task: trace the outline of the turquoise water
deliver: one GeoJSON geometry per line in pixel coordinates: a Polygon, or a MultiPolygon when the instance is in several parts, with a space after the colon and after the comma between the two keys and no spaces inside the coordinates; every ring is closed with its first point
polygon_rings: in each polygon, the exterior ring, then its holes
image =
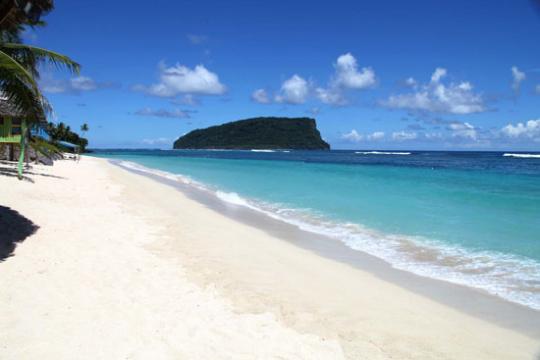
{"type": "Polygon", "coordinates": [[[254,208],[310,231],[323,233],[343,242],[353,249],[365,251],[384,259],[396,267],[424,275],[480,288],[510,300],[535,308],[540,309],[540,159],[509,157],[499,153],[430,153],[426,152],[396,155],[343,152],[305,153],[301,152],[261,153],[231,152],[186,152],[168,151],[127,152],[117,151],[99,155],[129,161],[146,167],[180,175],[179,180],[188,178],[225,201],[254,208]]]}

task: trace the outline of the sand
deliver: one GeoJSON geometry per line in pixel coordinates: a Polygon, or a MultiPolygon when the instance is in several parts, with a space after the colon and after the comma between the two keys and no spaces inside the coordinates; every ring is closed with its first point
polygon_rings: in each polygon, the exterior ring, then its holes
{"type": "Polygon", "coordinates": [[[255,227],[240,222],[190,198],[176,189],[109,164],[106,160],[85,157],[79,162],[59,161],[52,167],[34,167],[23,182],[0,174],[0,205],[16,211],[38,227],[36,231],[18,244],[13,254],[0,263],[0,359],[341,359],[534,359],[540,351],[540,339],[536,336],[471,315],[346,263],[323,257],[314,252],[255,227]]]}

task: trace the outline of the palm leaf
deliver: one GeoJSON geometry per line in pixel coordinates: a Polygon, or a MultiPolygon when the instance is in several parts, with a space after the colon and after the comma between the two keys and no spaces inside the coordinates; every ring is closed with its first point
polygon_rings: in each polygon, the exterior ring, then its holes
{"type": "Polygon", "coordinates": [[[53,65],[57,68],[66,68],[70,71],[78,74],[80,70],[80,65],[67,56],[60,54],[56,52],[34,46],[24,44],[8,43],[2,44],[2,48],[8,50],[12,50],[15,55],[22,57],[32,63],[35,62],[47,62],[53,65]]]}
{"type": "Polygon", "coordinates": [[[50,106],[47,101],[38,90],[28,86],[26,82],[21,80],[19,76],[10,70],[0,66],[0,91],[15,108],[28,116],[28,121],[39,121],[43,119],[45,114],[50,112],[50,106]]]}
{"type": "Polygon", "coordinates": [[[0,50],[0,68],[7,70],[19,78],[27,83],[28,85],[37,90],[37,84],[34,79],[31,73],[17,61],[12,57],[4,52],[5,51],[0,50]]]}
{"type": "Polygon", "coordinates": [[[52,158],[54,155],[61,154],[62,152],[58,147],[52,144],[44,139],[40,137],[33,137],[29,143],[29,144],[32,148],[48,158],[52,158]]]}

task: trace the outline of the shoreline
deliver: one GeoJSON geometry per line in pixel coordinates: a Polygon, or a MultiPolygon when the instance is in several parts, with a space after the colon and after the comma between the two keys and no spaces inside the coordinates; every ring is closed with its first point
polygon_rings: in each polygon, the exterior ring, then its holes
{"type": "MultiPolygon", "coordinates": [[[[416,168],[415,162],[422,161],[423,155],[404,162],[412,167],[399,176],[401,160],[387,160],[399,166],[341,166],[346,163],[367,165],[360,157],[340,156],[326,159],[336,165],[328,165],[317,155],[267,156],[220,155],[216,157],[227,159],[222,162],[209,153],[187,158],[170,153],[113,153],[109,157],[124,161],[122,165],[188,184],[208,192],[226,202],[245,206],[313,233],[322,234],[344,243],[352,249],[365,252],[384,260],[396,268],[423,276],[479,289],[502,298],[540,311],[540,263],[536,257],[535,230],[538,226],[533,215],[537,194],[530,192],[535,186],[527,176],[508,177],[512,185],[501,182],[488,170],[484,177],[480,172],[450,171],[432,171],[431,166],[416,168]],[[311,181],[310,176],[317,177],[320,170],[329,173],[315,182],[311,181]],[[426,186],[410,186],[406,183],[414,178],[426,186]],[[509,194],[515,194],[521,201],[514,202],[509,194]],[[286,179],[291,174],[293,180],[280,182],[280,178],[286,179]],[[267,179],[264,174],[267,168],[272,170],[267,179]],[[356,196],[358,201],[347,201],[350,196],[356,196]],[[344,185],[334,189],[333,181],[344,185]],[[518,226],[524,221],[531,226],[518,226]],[[267,162],[258,160],[280,160],[267,162]]],[[[437,156],[429,161],[437,162],[437,156]]]]}
{"type": "MultiPolygon", "coordinates": [[[[301,331],[315,332],[320,336],[331,336],[336,333],[354,333],[357,326],[364,326],[363,322],[349,321],[346,314],[353,315],[363,301],[369,306],[378,306],[361,294],[365,290],[362,281],[367,281],[382,293],[388,291],[399,298],[411,296],[421,303],[412,307],[435,305],[434,313],[452,311],[451,322],[456,321],[454,331],[461,327],[461,322],[476,321],[507,329],[512,333],[516,332],[540,342],[540,312],[505,300],[476,289],[423,277],[393,268],[385,262],[373,256],[353,250],[334,240],[329,241],[326,237],[301,230],[296,227],[247,208],[230,205],[205,192],[183,184],[154,175],[137,173],[136,175],[169,187],[174,193],[193,201],[215,214],[264,234],[267,241],[264,246],[270,253],[279,248],[277,258],[288,257],[289,253],[298,252],[303,262],[309,257],[316,269],[324,263],[328,274],[316,270],[317,275],[328,276],[333,280],[323,282],[324,291],[316,286],[312,289],[311,303],[298,293],[298,284],[307,284],[315,274],[303,273],[299,279],[292,280],[287,289],[281,281],[276,281],[274,273],[271,280],[261,273],[250,276],[252,269],[264,268],[263,274],[275,272],[280,260],[274,264],[272,260],[246,249],[251,246],[260,247],[262,243],[252,244],[246,239],[236,239],[233,251],[218,238],[204,243],[170,243],[169,250],[189,263],[191,257],[197,258],[189,268],[197,269],[202,265],[209,271],[201,276],[196,270],[191,272],[192,279],[201,284],[215,286],[242,311],[267,311],[272,308],[277,317],[287,325],[301,331]],[[313,317],[313,312],[326,319],[324,327],[317,321],[303,319],[313,317]],[[354,296],[345,299],[346,307],[339,298],[341,292],[352,292],[354,296]],[[332,327],[327,311],[340,316],[332,327]],[[317,298],[324,292],[337,294],[338,299],[332,295],[317,298]],[[338,267],[342,272],[343,278],[336,277],[338,267]],[[254,259],[246,264],[243,255],[254,259]],[[346,257],[352,255],[356,267],[346,257]],[[336,287],[332,282],[343,283],[336,287]],[[366,267],[359,267],[366,260],[366,267]],[[405,278],[405,283],[397,284],[405,278]],[[322,308],[325,315],[319,314],[322,308]],[[334,328],[330,333],[327,328],[334,328]],[[343,326],[346,330],[339,332],[343,326]]],[[[404,312],[411,311],[406,304],[415,303],[409,298],[404,301],[389,301],[392,306],[404,307],[400,315],[389,311],[389,317],[382,327],[389,326],[404,312]]],[[[353,350],[344,349],[347,355],[350,351],[357,356],[363,352],[357,348],[358,336],[353,336],[353,350]]],[[[159,203],[160,199],[153,199],[170,212],[176,207],[168,201],[159,203]]],[[[512,358],[511,354],[497,355],[493,352],[490,357],[512,358]]],[[[282,278],[291,277],[291,271],[278,272],[282,278]]],[[[407,338],[406,324],[398,333],[407,338]]],[[[428,326],[433,331],[452,332],[451,329],[435,329],[428,326]]],[[[296,263],[287,263],[288,267],[299,270],[296,263]]],[[[372,315],[377,318],[380,311],[374,311],[372,315]]],[[[490,347],[497,348],[498,344],[494,341],[490,347]]],[[[176,227],[176,223],[168,223],[168,227],[176,227]]],[[[430,358],[425,353],[417,356],[430,358]]],[[[132,173],[133,169],[120,169],[132,173]]],[[[476,358],[484,358],[479,352],[476,358]]],[[[540,343],[535,351],[540,352],[540,343]]],[[[307,273],[313,269],[302,269],[307,273]]],[[[445,357],[440,352],[437,357],[445,357]]],[[[378,299],[385,303],[387,299],[378,299]]],[[[403,353],[399,356],[409,357],[403,353]]]]}
{"type": "Polygon", "coordinates": [[[377,276],[382,280],[390,282],[466,313],[500,325],[508,327],[536,337],[540,338],[540,311],[492,294],[482,289],[415,274],[409,271],[396,268],[383,259],[359,250],[352,249],[343,243],[326,235],[301,229],[294,225],[272,217],[244,206],[228,203],[208,192],[193,186],[152,173],[124,166],[120,163],[124,160],[107,159],[110,163],[127,171],[145,177],[174,188],[189,198],[208,207],[214,211],[231,219],[264,231],[269,235],[315,253],[326,258],[344,263],[377,276]]]}
{"type": "Polygon", "coordinates": [[[0,303],[6,314],[0,318],[0,358],[71,358],[75,353],[80,358],[277,358],[462,359],[534,359],[540,352],[540,335],[529,326],[537,324],[534,309],[522,314],[513,306],[499,304],[491,295],[469,293],[470,289],[456,285],[440,295],[443,300],[452,294],[476,312],[482,307],[488,313],[497,309],[506,313],[507,319],[477,317],[425,294],[435,292],[427,279],[393,269],[387,264],[356,252],[355,256],[338,244],[302,231],[273,219],[262,219],[259,214],[216,202],[202,203],[191,194],[147,176],[141,176],[112,164],[106,159],[83,157],[80,163],[58,162],[33,184],[0,177],[0,184],[16,190],[7,193],[2,202],[34,222],[40,229],[18,245],[13,256],[0,263],[0,303]]]}

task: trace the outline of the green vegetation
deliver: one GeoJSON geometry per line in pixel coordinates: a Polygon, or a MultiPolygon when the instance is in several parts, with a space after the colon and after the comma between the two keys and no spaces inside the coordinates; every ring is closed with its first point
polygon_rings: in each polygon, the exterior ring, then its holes
{"type": "MultiPolygon", "coordinates": [[[[62,145],[58,142],[62,141],[71,143],[79,146],[82,152],[84,152],[88,142],[86,138],[82,137],[76,133],[71,130],[70,126],[66,125],[62,122],[56,124],[49,122],[45,130],[50,138],[50,143],[59,148],[62,149],[62,145]]],[[[88,129],[87,125],[85,129],[88,129]]]]}
{"type": "Polygon", "coordinates": [[[41,16],[46,14],[54,8],[53,0],[1,0],[0,5],[0,89],[1,101],[0,114],[2,118],[0,143],[9,149],[9,157],[13,158],[15,140],[19,138],[19,152],[18,175],[22,178],[23,161],[29,155],[25,151],[27,144],[38,153],[52,158],[60,150],[54,142],[49,143],[46,139],[32,133],[36,134],[43,130],[54,133],[57,138],[81,145],[83,149],[87,144],[87,140],[69,131],[60,131],[46,122],[46,116],[51,113],[52,108],[38,87],[40,65],[47,64],[52,65],[57,68],[64,68],[73,73],[79,73],[80,65],[68,57],[53,51],[22,43],[22,34],[26,29],[44,26],[45,22],[41,21],[41,16]],[[12,126],[14,121],[18,122],[16,126],[12,126]]]}
{"type": "Polygon", "coordinates": [[[259,117],[232,122],[217,126],[192,131],[176,140],[173,147],[177,149],[293,149],[316,150],[327,150],[331,147],[322,140],[314,119],[307,118],[259,117]]]}
{"type": "Polygon", "coordinates": [[[82,137],[84,137],[86,133],[87,132],[89,131],[89,127],[87,123],[84,123],[85,124],[81,125],[81,128],[80,129],[82,133],[82,137]]]}
{"type": "Polygon", "coordinates": [[[50,105],[39,89],[37,82],[39,78],[39,65],[50,64],[58,68],[65,68],[74,73],[79,73],[79,65],[68,57],[64,55],[45,49],[21,43],[21,34],[28,27],[38,27],[46,25],[39,17],[52,10],[54,6],[52,0],[42,0],[24,1],[4,0],[0,6],[0,93],[20,111],[27,115],[27,122],[31,125],[42,121],[51,110],[50,105]]]}

